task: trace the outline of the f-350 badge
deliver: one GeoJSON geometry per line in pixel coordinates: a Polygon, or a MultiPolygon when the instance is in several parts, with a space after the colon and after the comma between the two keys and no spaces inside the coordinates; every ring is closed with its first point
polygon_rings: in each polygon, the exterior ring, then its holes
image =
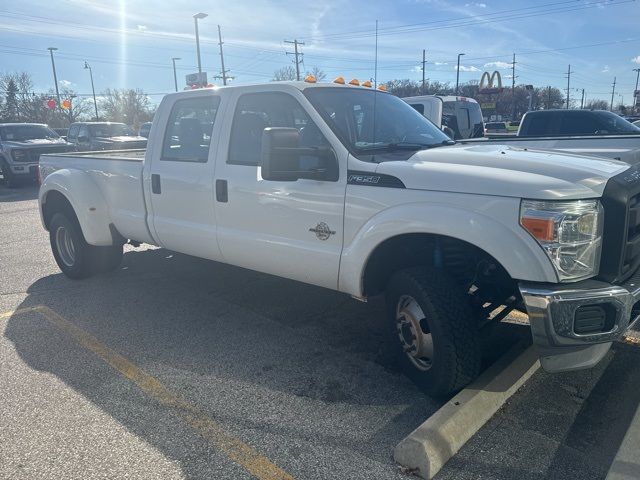
{"type": "Polygon", "coordinates": [[[331,230],[327,224],[323,222],[321,222],[314,228],[309,229],[310,232],[314,232],[319,240],[326,240],[332,235],[337,232],[331,230]]]}

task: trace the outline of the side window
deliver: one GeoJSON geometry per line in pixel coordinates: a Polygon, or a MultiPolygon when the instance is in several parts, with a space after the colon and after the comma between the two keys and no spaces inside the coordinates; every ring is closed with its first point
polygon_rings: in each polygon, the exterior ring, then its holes
{"type": "Polygon", "coordinates": [[[269,127],[281,127],[296,128],[300,133],[299,142],[301,147],[325,147],[329,145],[317,126],[311,120],[306,112],[295,98],[288,94],[276,92],[244,94],[239,98],[234,115],[227,163],[239,165],[256,166],[260,164],[263,130],[269,127]]]}
{"type": "Polygon", "coordinates": [[[78,133],[80,126],[78,125],[72,125],[69,130],[67,136],[68,139],[71,140],[75,140],[78,135],[78,133]]]}
{"type": "Polygon", "coordinates": [[[171,111],[164,135],[162,154],[160,160],[165,161],[174,161],[207,163],[209,150],[215,119],[220,102],[220,98],[211,96],[176,101],[171,111]]]}
{"type": "Polygon", "coordinates": [[[596,131],[600,129],[596,120],[593,115],[592,115],[587,112],[581,112],[577,114],[563,114],[562,123],[560,130],[560,134],[565,135],[593,135],[596,131]]]}
{"type": "Polygon", "coordinates": [[[78,136],[79,137],[83,136],[87,138],[88,140],[89,136],[89,130],[87,125],[81,125],[79,129],[78,136]]]}
{"type": "Polygon", "coordinates": [[[544,119],[544,116],[538,115],[530,115],[527,120],[528,126],[526,131],[526,135],[533,136],[542,136],[549,135],[549,118],[544,119]]]}
{"type": "Polygon", "coordinates": [[[470,129],[471,125],[470,119],[469,110],[468,108],[460,108],[459,110],[460,114],[460,118],[459,127],[462,129],[466,130],[470,129]]]}
{"type": "Polygon", "coordinates": [[[421,114],[424,115],[424,105],[420,104],[410,104],[411,108],[412,107],[421,114]]]}

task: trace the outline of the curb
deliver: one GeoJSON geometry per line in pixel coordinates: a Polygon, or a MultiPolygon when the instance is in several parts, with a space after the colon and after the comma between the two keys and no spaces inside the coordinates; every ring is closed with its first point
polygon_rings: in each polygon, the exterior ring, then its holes
{"type": "Polygon", "coordinates": [[[395,461],[416,475],[429,480],[435,476],[448,460],[460,450],[464,445],[526,381],[537,371],[540,366],[538,355],[533,346],[526,348],[516,345],[481,375],[476,381],[460,392],[395,447],[394,454],[395,461]]]}

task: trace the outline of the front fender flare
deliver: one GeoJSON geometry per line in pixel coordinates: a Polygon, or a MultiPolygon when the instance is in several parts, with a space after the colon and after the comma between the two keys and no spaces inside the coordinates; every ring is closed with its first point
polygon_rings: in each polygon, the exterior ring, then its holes
{"type": "Polygon", "coordinates": [[[357,233],[349,245],[345,245],[341,259],[339,281],[339,290],[360,298],[364,296],[363,282],[367,261],[378,246],[388,239],[405,234],[425,233],[446,236],[462,240],[480,248],[497,260],[505,269],[513,279],[557,283],[558,279],[550,261],[542,249],[532,237],[519,225],[517,215],[505,215],[506,219],[513,217],[513,223],[506,224],[484,213],[456,206],[421,203],[401,205],[387,209],[370,218],[357,233]]]}
{"type": "Polygon", "coordinates": [[[91,245],[104,246],[113,245],[113,237],[110,229],[111,217],[108,206],[98,186],[85,171],[71,169],[60,169],[48,175],[44,180],[40,188],[39,196],[40,212],[42,224],[46,229],[44,214],[47,197],[53,190],[65,196],[73,208],[86,241],[91,245]]]}

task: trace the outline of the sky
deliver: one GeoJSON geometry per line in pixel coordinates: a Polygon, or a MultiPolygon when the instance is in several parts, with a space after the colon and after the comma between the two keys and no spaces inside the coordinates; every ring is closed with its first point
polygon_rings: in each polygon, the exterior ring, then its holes
{"type": "Polygon", "coordinates": [[[566,72],[571,64],[571,98],[580,98],[583,88],[587,99],[611,99],[612,83],[616,79],[615,103],[631,104],[637,75],[632,69],[640,67],[640,0],[535,0],[480,0],[340,0],[289,1],[271,0],[184,1],[134,0],[74,0],[5,2],[0,14],[0,73],[25,71],[33,75],[35,92],[45,92],[55,86],[47,47],[56,47],[55,60],[59,84],[85,95],[91,94],[91,82],[83,61],[91,64],[97,93],[109,88],[141,88],[156,102],[175,89],[171,57],[180,57],[176,60],[179,88],[185,87],[185,74],[197,72],[193,14],[204,12],[209,17],[199,20],[202,65],[213,84],[219,84],[220,62],[217,25],[221,26],[224,44],[225,63],[234,84],[269,82],[275,70],[294,63],[293,46],[285,41],[300,40],[305,70],[318,66],[332,80],[339,75],[362,80],[376,77],[379,84],[394,79],[422,80],[422,49],[426,49],[426,78],[455,84],[457,55],[461,52],[460,81],[479,80],[484,71],[500,70],[504,83],[511,85],[511,61],[516,53],[516,84],[550,85],[566,90],[566,72]],[[375,66],[376,20],[378,24],[377,75],[375,66]]]}

